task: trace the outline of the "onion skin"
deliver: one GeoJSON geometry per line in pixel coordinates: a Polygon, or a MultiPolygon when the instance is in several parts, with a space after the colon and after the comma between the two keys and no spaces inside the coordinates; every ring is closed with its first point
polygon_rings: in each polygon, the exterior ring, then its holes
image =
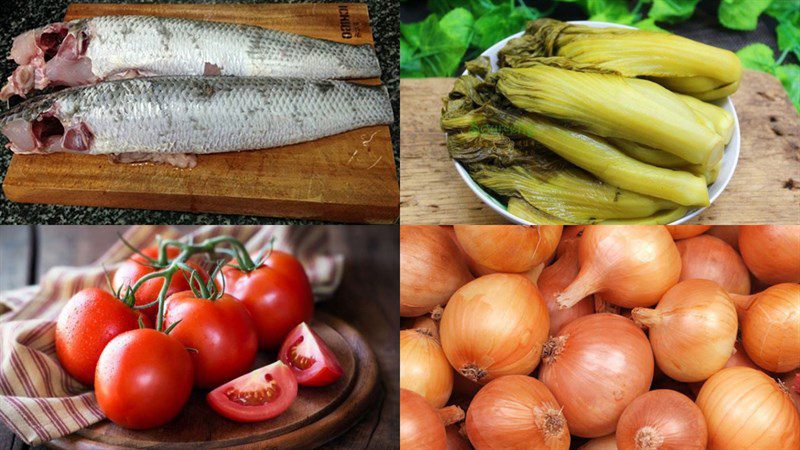
{"type": "Polygon", "coordinates": [[[476,449],[524,449],[528,448],[558,450],[568,450],[570,445],[570,434],[566,420],[557,401],[544,384],[534,378],[522,375],[512,375],[498,378],[484,386],[474,398],[467,412],[466,428],[469,439],[476,449]]]}
{"type": "Polygon", "coordinates": [[[633,320],[638,324],[649,327],[649,337],[658,367],[670,378],[684,382],[695,382],[704,380],[723,368],[733,353],[737,332],[738,322],[735,308],[727,293],[713,281],[695,279],[680,282],[666,293],[655,309],[637,308],[632,311],[633,320]]]}
{"type": "Polygon", "coordinates": [[[442,350],[438,341],[430,335],[416,329],[400,331],[400,388],[413,391],[422,396],[435,408],[442,408],[447,402],[451,394],[453,386],[453,371],[442,350]]]}
{"type": "Polygon", "coordinates": [[[667,225],[666,227],[669,232],[674,240],[680,240],[690,238],[701,235],[713,227],[709,225],[667,225]]]}
{"type": "Polygon", "coordinates": [[[455,225],[454,230],[462,249],[481,269],[504,273],[517,273],[526,272],[549,259],[554,253],[559,241],[563,227],[548,225],[536,226],[500,225],[455,225]]]}
{"type": "Polygon", "coordinates": [[[616,443],[619,450],[705,450],[708,438],[706,423],[701,411],[694,402],[686,396],[671,390],[655,390],[646,393],[634,400],[624,411],[617,425],[616,433],[616,443]]]}
{"type": "Polygon", "coordinates": [[[423,397],[411,391],[404,389],[400,389],[400,450],[446,450],[446,435],[445,428],[437,413],[423,397]]]}
{"type": "Polygon", "coordinates": [[[438,305],[443,305],[457,289],[473,279],[457,247],[443,228],[436,226],[415,226],[401,225],[400,230],[400,315],[404,317],[418,316],[428,313],[438,305]]]}
{"type": "Polygon", "coordinates": [[[741,226],[739,230],[739,246],[741,254],[746,265],[757,279],[770,285],[781,283],[800,283],[800,225],[759,225],[757,226],[741,226]]]}
{"type": "Polygon", "coordinates": [[[484,384],[502,375],[527,374],[533,371],[540,361],[542,346],[548,337],[549,319],[545,304],[535,285],[523,276],[515,274],[491,274],[479,278],[469,283],[454,293],[444,310],[440,323],[440,332],[442,347],[447,358],[456,371],[473,381],[484,384]]]}
{"type": "Polygon", "coordinates": [[[664,226],[592,226],[586,228],[580,240],[579,251],[580,271],[576,278],[558,298],[558,304],[562,307],[569,307],[593,293],[602,293],[605,301],[627,308],[641,307],[655,305],[666,291],[678,282],[681,270],[681,262],[680,255],[671,236],[664,226]]]}
{"type": "Polygon", "coordinates": [[[572,434],[589,438],[604,436],[613,433],[617,422],[624,409],[638,396],[648,391],[653,377],[654,363],[650,345],[643,331],[629,320],[617,315],[604,313],[581,317],[564,326],[557,336],[547,342],[539,378],[550,390],[561,405],[572,434]]]}
{"type": "Polygon", "coordinates": [[[548,309],[550,320],[550,335],[555,335],[562,326],[579,317],[594,313],[594,303],[592,297],[586,297],[570,308],[560,309],[556,302],[556,298],[576,277],[579,269],[578,258],[578,239],[572,239],[567,241],[562,241],[558,258],[553,264],[545,268],[539,277],[537,285],[548,309]]]}
{"type": "Polygon", "coordinates": [[[709,440],[708,450],[769,449],[800,449],[800,417],[787,393],[779,386],[777,382],[762,372],[747,367],[735,367],[721,370],[708,379],[701,390],[696,401],[706,420],[709,440]]]}
{"type": "Polygon", "coordinates": [[[714,281],[728,292],[743,295],[749,294],[751,287],[749,272],[741,257],[730,245],[715,237],[707,235],[703,235],[681,240],[675,243],[681,255],[682,267],[680,281],[692,279],[702,279],[714,281]]]}
{"type": "Polygon", "coordinates": [[[753,296],[743,296],[733,297],[740,315],[742,343],[747,354],[758,366],[771,372],[781,373],[800,368],[800,284],[782,283],[771,287],[760,293],[753,296]]]}
{"type": "Polygon", "coordinates": [[[614,434],[610,435],[592,439],[588,442],[579,448],[579,450],[618,450],[616,443],[616,438],[614,434]]]}

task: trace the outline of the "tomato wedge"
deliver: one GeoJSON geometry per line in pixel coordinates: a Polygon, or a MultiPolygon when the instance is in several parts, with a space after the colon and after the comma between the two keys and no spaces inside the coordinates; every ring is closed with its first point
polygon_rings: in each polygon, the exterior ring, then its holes
{"type": "Polygon", "coordinates": [[[294,328],[287,336],[278,354],[281,361],[291,368],[299,384],[305,386],[323,386],[333,383],[341,377],[343,371],[337,359],[318,334],[313,331],[304,321],[294,328]]]}
{"type": "Polygon", "coordinates": [[[274,363],[253,371],[220,386],[207,394],[207,402],[217,413],[232,420],[243,422],[256,422],[265,420],[278,416],[290,407],[297,395],[298,384],[290,368],[278,360],[274,363]]]}

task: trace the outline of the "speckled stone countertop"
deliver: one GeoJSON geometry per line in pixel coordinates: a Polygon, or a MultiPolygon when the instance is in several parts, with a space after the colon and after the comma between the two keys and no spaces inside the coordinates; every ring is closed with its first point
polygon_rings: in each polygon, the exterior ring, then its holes
{"type": "MultiPolygon", "coordinates": [[[[0,223],[23,224],[146,224],[159,223],[182,224],[200,224],[319,223],[294,219],[265,218],[259,217],[162,211],[12,203],[0,193],[0,223]]],[[[382,68],[382,81],[388,88],[396,120],[390,128],[396,163],[398,168],[399,130],[399,2],[395,0],[368,0],[368,6],[376,49],[382,68]]],[[[12,0],[3,14],[0,14],[0,73],[3,83],[13,70],[14,63],[5,59],[9,51],[13,37],[25,31],[48,23],[62,20],[69,2],[65,0],[12,0]]],[[[159,2],[130,0],[122,1],[82,0],[89,3],[271,3],[249,0],[218,1],[190,0],[171,0],[167,2],[159,2]]],[[[12,154],[1,148],[0,155],[0,176],[4,177],[12,154]]],[[[279,3],[305,3],[301,0],[284,0],[279,3]]],[[[5,138],[0,137],[0,145],[5,145],[5,138]]],[[[317,2],[331,2],[328,0],[313,0],[317,2]]],[[[354,3],[359,0],[347,0],[354,3]]],[[[0,110],[6,109],[2,104],[0,110]]]]}

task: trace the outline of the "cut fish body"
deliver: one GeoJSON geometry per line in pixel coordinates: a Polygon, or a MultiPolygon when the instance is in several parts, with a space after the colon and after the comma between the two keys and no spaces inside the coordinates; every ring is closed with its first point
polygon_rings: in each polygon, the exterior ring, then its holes
{"type": "Polygon", "coordinates": [[[367,78],[380,76],[380,67],[371,45],[350,45],[251,26],[184,19],[143,16],[104,16],[53,24],[21,34],[14,41],[9,57],[19,65],[0,93],[0,98],[7,99],[15,94],[24,96],[33,89],[41,89],[50,85],[77,86],[120,77],[140,75],[217,75],[291,77],[315,79],[334,78],[367,78]]]}
{"type": "Polygon", "coordinates": [[[49,153],[60,151],[94,154],[114,154],[117,161],[164,161],[183,166],[192,165],[194,159],[184,155],[235,151],[273,147],[311,140],[366,126],[390,123],[394,120],[385,87],[353,84],[345,81],[242,77],[208,77],[148,77],[102,82],[91,86],[71,88],[25,101],[0,116],[0,130],[11,142],[6,146],[16,153],[49,153]]]}

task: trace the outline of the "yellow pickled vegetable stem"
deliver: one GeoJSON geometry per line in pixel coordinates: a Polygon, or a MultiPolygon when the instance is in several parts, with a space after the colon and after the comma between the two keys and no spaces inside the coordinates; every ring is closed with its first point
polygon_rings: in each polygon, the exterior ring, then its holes
{"type": "Polygon", "coordinates": [[[476,165],[471,173],[476,182],[504,196],[510,197],[518,195],[536,208],[548,214],[562,219],[567,223],[596,223],[606,219],[633,218],[649,216],[661,210],[676,208],[676,203],[635,193],[601,182],[576,169],[563,168],[559,169],[541,169],[536,166],[499,168],[490,166],[476,165]]]}
{"type": "Polygon", "coordinates": [[[497,87],[501,94],[518,108],[575,124],[590,132],[601,136],[623,138],[671,153],[694,164],[714,165],[721,159],[723,150],[722,138],[713,131],[697,123],[694,112],[674,94],[652,82],[607,74],[579,72],[543,65],[518,69],[502,68],[497,73],[497,87]]]}
{"type": "Polygon", "coordinates": [[[547,225],[564,225],[564,220],[546,213],[536,208],[523,199],[516,197],[510,197],[507,208],[508,212],[515,216],[534,224],[547,225]]]}
{"type": "Polygon", "coordinates": [[[686,172],[661,168],[644,163],[625,154],[602,139],[564,127],[541,117],[524,116],[486,105],[484,113],[490,122],[512,131],[512,134],[518,134],[532,138],[563,158],[591,173],[604,182],[634,192],[668,200],[685,206],[707,206],[709,202],[705,179],[686,172]]]}
{"type": "Polygon", "coordinates": [[[559,56],[600,69],[613,71],[627,77],[646,77],[677,91],[708,100],[718,99],[735,92],[741,77],[741,65],[737,56],[732,52],[668,33],[616,28],[597,28],[571,24],[549,19],[542,19],[529,23],[525,36],[510,42],[501,57],[501,63],[510,60],[519,61],[529,57],[559,56]]]}

